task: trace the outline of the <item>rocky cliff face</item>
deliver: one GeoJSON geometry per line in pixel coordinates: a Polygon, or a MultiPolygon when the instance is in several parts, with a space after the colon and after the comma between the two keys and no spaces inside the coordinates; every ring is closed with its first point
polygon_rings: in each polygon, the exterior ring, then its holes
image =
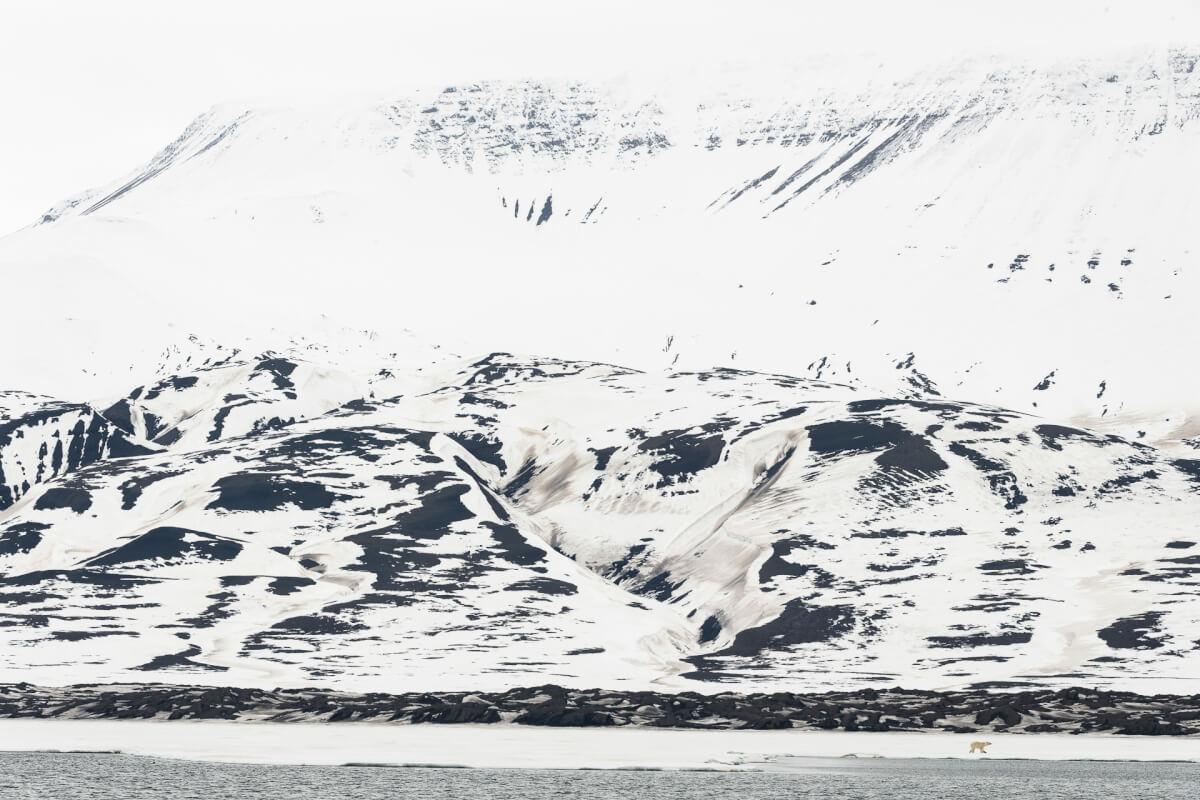
{"type": "Polygon", "coordinates": [[[21,392],[0,392],[0,513],[12,506],[37,485],[67,475],[107,457],[123,457],[148,454],[151,450],[125,430],[115,425],[87,405],[67,403],[21,392]]]}

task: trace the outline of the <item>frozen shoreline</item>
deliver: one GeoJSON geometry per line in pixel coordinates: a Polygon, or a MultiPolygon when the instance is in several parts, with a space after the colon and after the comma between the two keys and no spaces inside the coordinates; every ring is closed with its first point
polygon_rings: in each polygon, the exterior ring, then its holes
{"type": "Polygon", "coordinates": [[[68,720],[0,719],[0,751],[103,751],[134,755],[204,761],[321,765],[446,766],[489,768],[622,769],[749,769],[785,772],[812,768],[805,760],[848,757],[921,758],[967,758],[970,742],[977,739],[991,740],[988,757],[995,759],[1150,761],[1200,761],[1200,738],[998,733],[978,736],[940,732],[707,731],[636,728],[607,729],[534,727],[513,725],[409,725],[293,723],[280,724],[216,721],[68,720]]]}

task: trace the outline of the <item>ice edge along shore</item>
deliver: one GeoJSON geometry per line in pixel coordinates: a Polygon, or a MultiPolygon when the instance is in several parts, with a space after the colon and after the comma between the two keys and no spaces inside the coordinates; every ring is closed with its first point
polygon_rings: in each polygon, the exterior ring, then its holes
{"type": "Polygon", "coordinates": [[[39,752],[104,752],[199,761],[320,765],[431,766],[486,768],[624,769],[629,768],[800,771],[813,767],[805,760],[849,757],[882,758],[978,758],[967,753],[972,739],[990,740],[987,757],[1000,759],[1200,762],[1200,738],[1134,739],[1101,735],[1012,734],[998,733],[976,736],[940,732],[870,733],[799,731],[723,731],[624,729],[543,729],[508,724],[436,726],[362,724],[331,729],[327,724],[301,723],[267,726],[261,722],[177,721],[33,720],[0,720],[0,751],[39,752]]]}

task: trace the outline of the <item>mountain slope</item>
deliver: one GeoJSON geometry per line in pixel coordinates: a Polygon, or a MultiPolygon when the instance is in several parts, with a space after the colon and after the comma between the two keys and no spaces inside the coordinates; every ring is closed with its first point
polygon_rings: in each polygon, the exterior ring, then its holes
{"type": "MultiPolygon", "coordinates": [[[[434,391],[354,399],[326,413],[204,437],[225,396],[184,418],[165,451],[99,461],[39,486],[0,515],[6,675],[21,675],[36,657],[41,680],[213,680],[237,685],[498,686],[534,683],[548,674],[568,684],[696,686],[715,681],[741,687],[821,687],[883,681],[923,686],[1000,683],[1184,686],[1199,657],[1192,524],[1200,499],[1200,462],[1174,458],[1151,447],[988,406],[954,402],[879,399],[839,384],[737,371],[647,374],[609,365],[495,355],[446,365],[434,391]]],[[[198,385],[170,379],[155,385],[158,403],[180,406],[198,385]]],[[[278,402],[269,394],[247,397],[246,420],[270,412],[278,402]]],[[[252,377],[263,361],[216,367],[252,377]]]]}

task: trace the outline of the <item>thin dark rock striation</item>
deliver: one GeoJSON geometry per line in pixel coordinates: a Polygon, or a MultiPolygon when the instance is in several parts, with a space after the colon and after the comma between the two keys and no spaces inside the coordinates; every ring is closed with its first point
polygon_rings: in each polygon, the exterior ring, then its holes
{"type": "Polygon", "coordinates": [[[271,690],[225,687],[122,684],[43,687],[22,683],[0,685],[0,718],[79,719],[217,719],[260,722],[499,723],[561,727],[627,726],[705,729],[784,729],[982,733],[990,732],[1200,736],[1200,695],[1153,695],[1071,688],[1049,691],[991,692],[984,689],[942,692],[892,688],[806,694],[788,693],[719,693],[583,690],[547,685],[492,692],[356,693],[312,688],[271,690]]]}

